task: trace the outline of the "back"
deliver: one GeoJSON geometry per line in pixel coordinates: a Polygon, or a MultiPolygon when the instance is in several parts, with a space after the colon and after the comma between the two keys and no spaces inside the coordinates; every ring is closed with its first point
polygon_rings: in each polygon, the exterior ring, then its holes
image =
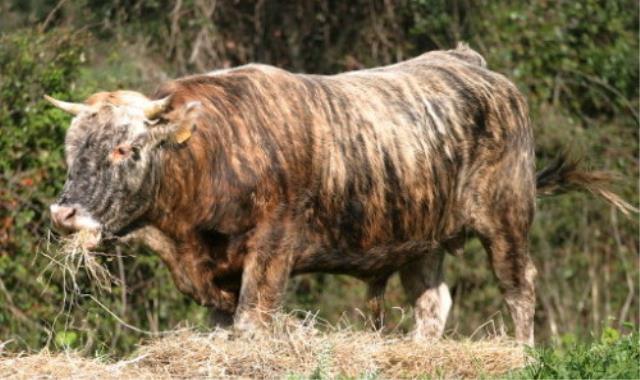
{"type": "Polygon", "coordinates": [[[415,240],[435,242],[456,233],[467,216],[462,206],[470,174],[505,155],[506,150],[529,151],[532,145],[524,100],[515,87],[506,78],[483,67],[481,56],[467,48],[441,52],[430,52],[410,60],[385,67],[356,71],[330,76],[295,74],[265,65],[251,65],[206,75],[177,80],[178,92],[201,101],[209,108],[205,130],[196,131],[196,135],[204,133],[204,144],[214,144],[206,150],[219,152],[215,173],[225,173],[224,178],[232,179],[235,191],[220,195],[225,199],[241,204],[247,203],[270,207],[282,204],[296,214],[308,209],[313,211],[315,228],[330,230],[339,225],[333,240],[356,250],[366,250],[379,245],[415,240]]]}

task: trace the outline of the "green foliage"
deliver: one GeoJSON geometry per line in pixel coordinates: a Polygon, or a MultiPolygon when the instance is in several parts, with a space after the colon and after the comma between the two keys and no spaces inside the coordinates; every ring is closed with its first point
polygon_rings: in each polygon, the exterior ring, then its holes
{"type": "MultiPolygon", "coordinates": [[[[49,299],[58,289],[43,292],[42,283],[34,281],[37,276],[30,264],[34,258],[38,246],[47,233],[46,226],[48,222],[43,212],[61,187],[60,179],[64,174],[62,141],[69,118],[61,112],[45,106],[41,95],[48,93],[63,97],[71,97],[71,85],[82,61],[81,40],[67,31],[44,34],[24,30],[0,37],[0,131],[0,173],[0,286],[2,302],[0,306],[0,318],[3,330],[25,325],[33,330],[35,326],[41,327],[38,319],[55,315],[56,307],[49,299]]],[[[20,341],[38,347],[46,341],[46,336],[25,332],[20,341]]]]}
{"type": "Polygon", "coordinates": [[[621,335],[619,331],[608,326],[603,331],[599,340],[591,344],[566,343],[558,347],[534,350],[533,352],[534,362],[521,370],[511,374],[507,378],[519,379],[524,378],[535,379],[640,379],[640,337],[637,330],[627,335],[621,335]]]}
{"type": "Polygon", "coordinates": [[[637,122],[637,110],[632,101],[638,97],[638,58],[636,53],[638,44],[634,28],[637,24],[637,17],[629,13],[635,3],[622,1],[606,2],[587,1],[583,2],[540,2],[520,3],[507,8],[496,2],[487,3],[487,10],[493,17],[480,19],[481,28],[489,30],[499,25],[501,33],[491,33],[483,42],[489,46],[488,53],[490,66],[509,70],[512,77],[524,86],[534,101],[543,101],[561,104],[578,117],[585,119],[590,117],[611,116],[619,112],[633,115],[637,122]]]}
{"type": "Polygon", "coordinates": [[[70,87],[82,59],[81,48],[81,41],[70,33],[60,32],[44,35],[25,31],[2,37],[0,41],[0,71],[4,79],[0,83],[0,123],[5,130],[0,139],[0,149],[9,154],[0,158],[0,166],[6,174],[29,169],[41,169],[50,164],[52,169],[59,170],[62,165],[60,160],[62,148],[59,142],[64,136],[64,128],[70,119],[60,111],[45,107],[41,94],[48,93],[69,98],[71,94],[70,87]],[[27,154],[30,149],[37,151],[38,155],[27,154]]]}

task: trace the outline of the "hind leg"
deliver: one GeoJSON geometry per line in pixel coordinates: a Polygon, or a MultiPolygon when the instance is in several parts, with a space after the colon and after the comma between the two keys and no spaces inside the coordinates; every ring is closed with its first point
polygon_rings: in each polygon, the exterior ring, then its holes
{"type": "Polygon", "coordinates": [[[367,305],[371,316],[373,328],[378,331],[382,330],[384,326],[384,311],[385,313],[384,295],[388,278],[384,278],[372,280],[368,282],[367,297],[367,305]]]}
{"type": "Polygon", "coordinates": [[[534,331],[533,320],[535,308],[535,289],[534,280],[537,272],[528,252],[528,232],[533,215],[533,202],[524,202],[516,197],[509,197],[514,194],[508,192],[498,201],[493,202],[491,211],[479,220],[481,226],[478,230],[481,240],[489,255],[492,267],[514,322],[516,339],[521,343],[527,344],[532,346],[534,342],[534,331]]]}
{"type": "Polygon", "coordinates": [[[485,248],[488,250],[493,270],[499,282],[499,285],[514,321],[516,338],[518,342],[533,346],[534,340],[534,331],[533,320],[535,308],[535,292],[534,281],[536,274],[536,269],[528,254],[526,242],[499,234],[483,240],[485,248]]]}
{"type": "Polygon", "coordinates": [[[441,250],[430,253],[421,259],[402,268],[400,272],[400,277],[405,293],[414,307],[415,330],[413,335],[417,339],[438,339],[442,336],[450,308],[452,303],[448,287],[444,282],[443,269],[443,264],[445,252],[441,250]]]}

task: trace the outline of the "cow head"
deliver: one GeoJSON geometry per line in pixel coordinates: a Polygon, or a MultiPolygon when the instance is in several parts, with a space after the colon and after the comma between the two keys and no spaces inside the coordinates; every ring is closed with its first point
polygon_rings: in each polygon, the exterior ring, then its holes
{"type": "Polygon", "coordinates": [[[83,103],[68,103],[45,96],[54,106],[74,115],[65,140],[65,157],[68,170],[65,185],[57,201],[49,207],[54,226],[62,232],[88,231],[94,237],[87,242],[88,249],[100,243],[101,237],[116,235],[134,223],[149,209],[157,185],[160,151],[167,146],[184,143],[189,137],[194,126],[193,110],[197,108],[198,103],[190,103],[175,110],[170,96],[159,100],[151,100],[139,93],[127,91],[94,94],[83,103]]]}

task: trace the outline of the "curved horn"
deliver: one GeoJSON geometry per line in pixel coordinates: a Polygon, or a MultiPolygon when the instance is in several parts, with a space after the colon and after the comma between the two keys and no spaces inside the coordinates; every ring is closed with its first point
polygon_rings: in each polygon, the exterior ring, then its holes
{"type": "Polygon", "coordinates": [[[144,113],[147,119],[151,120],[155,119],[169,107],[171,100],[171,95],[158,100],[150,101],[148,105],[144,107],[144,113]]]}
{"type": "Polygon", "coordinates": [[[89,110],[91,107],[85,104],[81,103],[74,103],[62,101],[58,100],[47,95],[44,95],[44,98],[53,105],[58,108],[72,115],[76,115],[83,111],[89,110]]]}

